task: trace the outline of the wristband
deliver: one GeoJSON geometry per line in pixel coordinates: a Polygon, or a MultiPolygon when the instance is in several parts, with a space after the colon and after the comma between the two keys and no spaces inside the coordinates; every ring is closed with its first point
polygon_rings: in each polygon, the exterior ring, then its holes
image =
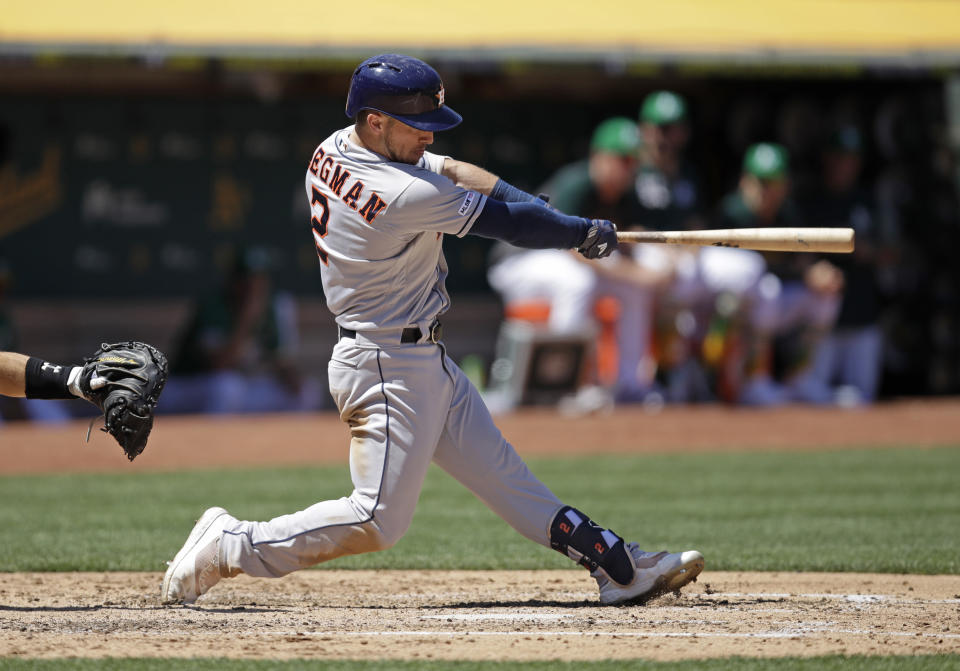
{"type": "Polygon", "coordinates": [[[71,399],[75,396],[68,387],[70,376],[76,367],[52,364],[36,357],[30,357],[27,362],[25,372],[25,397],[36,399],[71,399]]]}

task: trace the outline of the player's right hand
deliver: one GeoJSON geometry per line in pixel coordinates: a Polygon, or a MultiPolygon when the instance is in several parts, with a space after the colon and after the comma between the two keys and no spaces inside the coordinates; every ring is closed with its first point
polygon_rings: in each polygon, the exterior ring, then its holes
{"type": "Polygon", "coordinates": [[[590,226],[584,239],[577,248],[578,252],[588,259],[602,258],[610,255],[618,245],[616,233],[616,226],[608,220],[595,219],[590,222],[590,226]]]}

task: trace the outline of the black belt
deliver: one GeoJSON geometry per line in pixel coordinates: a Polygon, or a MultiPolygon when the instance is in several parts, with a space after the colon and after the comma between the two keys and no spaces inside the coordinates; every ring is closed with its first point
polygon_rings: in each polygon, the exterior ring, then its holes
{"type": "MultiPolygon", "coordinates": [[[[400,343],[405,344],[418,343],[423,336],[423,333],[419,327],[408,327],[401,331],[400,343]]],[[[429,333],[430,337],[430,342],[437,343],[442,339],[442,326],[438,320],[431,325],[429,333]]],[[[338,327],[340,338],[347,338],[356,339],[357,331],[338,327]]]]}

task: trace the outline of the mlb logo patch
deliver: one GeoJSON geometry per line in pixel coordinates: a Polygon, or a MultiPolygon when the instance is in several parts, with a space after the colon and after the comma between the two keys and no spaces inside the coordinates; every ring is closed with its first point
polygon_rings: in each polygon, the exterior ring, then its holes
{"type": "Polygon", "coordinates": [[[458,210],[458,214],[463,217],[469,211],[470,207],[474,201],[476,196],[476,192],[470,191],[465,197],[459,209],[458,210]]]}

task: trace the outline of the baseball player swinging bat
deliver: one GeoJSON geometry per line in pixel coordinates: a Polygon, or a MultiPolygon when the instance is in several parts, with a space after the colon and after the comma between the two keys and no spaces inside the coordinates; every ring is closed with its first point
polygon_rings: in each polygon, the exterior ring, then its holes
{"type": "MultiPolygon", "coordinates": [[[[696,579],[706,564],[697,550],[645,551],[561,500],[533,475],[496,426],[477,388],[446,353],[439,319],[451,305],[445,283],[449,269],[442,250],[445,235],[477,235],[532,249],[575,249],[587,259],[608,257],[617,245],[615,226],[608,220],[591,221],[545,208],[539,200],[477,166],[427,151],[436,133],[456,127],[463,118],[446,105],[442,79],[428,63],[400,54],[379,54],[363,61],[353,72],[344,110],[352,125],[336,130],[318,145],[305,169],[304,188],[312,212],[308,234],[315,243],[326,304],[337,321],[337,337],[327,369],[331,394],[351,433],[352,494],[262,522],[238,519],[219,506],[205,510],[165,573],[160,598],[165,603],[192,603],[226,576],[278,577],[340,556],[383,550],[393,546],[409,528],[428,468],[433,462],[459,481],[524,537],[560,553],[587,568],[597,583],[601,605],[638,604],[684,587],[696,579]]],[[[629,515],[643,517],[642,506],[633,506],[629,515]]]]}
{"type": "Polygon", "coordinates": [[[726,229],[683,231],[659,231],[617,232],[617,239],[621,242],[703,245],[740,248],[762,251],[850,253],[854,250],[854,231],[850,228],[746,228],[742,229],[726,229]]]}

